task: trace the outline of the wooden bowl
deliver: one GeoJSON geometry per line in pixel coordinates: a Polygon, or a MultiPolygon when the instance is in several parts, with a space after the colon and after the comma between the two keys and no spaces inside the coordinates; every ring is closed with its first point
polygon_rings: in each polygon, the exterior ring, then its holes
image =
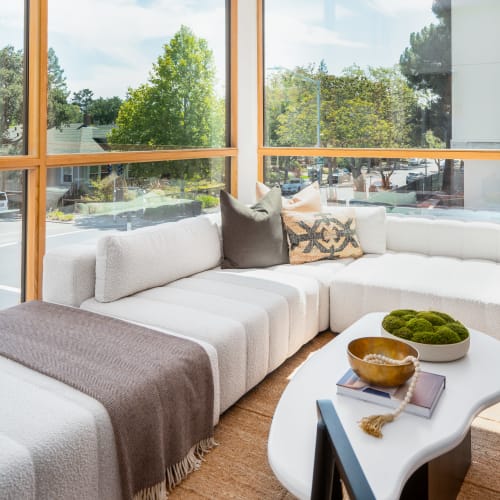
{"type": "Polygon", "coordinates": [[[362,360],[366,354],[381,354],[390,358],[398,360],[402,360],[408,356],[420,357],[418,351],[413,347],[401,341],[383,337],[363,337],[354,340],[349,343],[347,350],[349,363],[354,372],[362,379],[370,384],[388,387],[403,385],[414,373],[414,366],[412,362],[408,362],[402,365],[376,364],[362,360]]]}

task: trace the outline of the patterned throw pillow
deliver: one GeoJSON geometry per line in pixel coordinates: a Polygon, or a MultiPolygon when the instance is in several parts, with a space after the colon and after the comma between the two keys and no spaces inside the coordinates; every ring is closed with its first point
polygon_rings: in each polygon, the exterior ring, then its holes
{"type": "Polygon", "coordinates": [[[352,257],[360,257],[363,253],[356,232],[356,222],[354,211],[350,210],[339,216],[328,213],[286,213],[281,215],[286,229],[289,246],[289,256],[291,265],[326,259],[334,259],[352,257]]]}

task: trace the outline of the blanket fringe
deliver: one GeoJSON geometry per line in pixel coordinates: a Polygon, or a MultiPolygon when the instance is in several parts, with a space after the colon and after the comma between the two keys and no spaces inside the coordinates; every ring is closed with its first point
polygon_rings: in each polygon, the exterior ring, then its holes
{"type": "Polygon", "coordinates": [[[134,495],[133,500],[164,500],[168,499],[168,493],[192,472],[199,469],[206,453],[219,444],[211,437],[202,440],[191,448],[184,459],[177,463],[167,468],[166,473],[166,480],[144,489],[134,495]]]}

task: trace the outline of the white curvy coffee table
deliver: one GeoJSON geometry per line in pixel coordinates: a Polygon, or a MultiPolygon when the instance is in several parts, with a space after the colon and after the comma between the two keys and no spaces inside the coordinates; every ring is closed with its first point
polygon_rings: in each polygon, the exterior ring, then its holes
{"type": "Polygon", "coordinates": [[[364,433],[356,423],[364,416],[391,411],[381,406],[336,394],[336,382],[349,367],[346,355],[347,344],[354,338],[380,335],[380,324],[385,313],[371,313],[362,318],[308,359],[293,376],[278,403],[271,426],[268,444],[268,457],[271,468],[281,483],[293,494],[301,499],[310,499],[317,423],[316,399],[331,399],[368,482],[377,500],[400,498],[406,482],[425,467],[430,466],[425,475],[429,490],[429,497],[444,498],[447,490],[446,473],[455,471],[459,486],[470,462],[470,426],[473,419],[481,410],[500,401],[500,341],[477,331],[470,330],[471,340],[469,352],[463,359],[447,363],[435,363],[421,362],[421,369],[446,375],[446,387],[431,419],[404,413],[392,423],[383,426],[383,439],[378,439],[364,433]]]}

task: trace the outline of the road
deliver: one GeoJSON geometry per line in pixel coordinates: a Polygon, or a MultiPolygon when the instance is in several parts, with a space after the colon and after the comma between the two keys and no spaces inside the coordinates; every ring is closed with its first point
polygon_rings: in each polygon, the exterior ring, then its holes
{"type": "MultiPolygon", "coordinates": [[[[20,218],[0,218],[0,309],[19,303],[21,283],[21,246],[22,224],[20,218]]],[[[46,250],[69,244],[90,243],[94,242],[103,235],[103,230],[95,228],[82,229],[70,223],[47,222],[46,231],[47,235],[46,242],[46,250]]],[[[111,229],[109,231],[115,232],[117,230],[111,229]]]]}
{"type": "MultiPolygon", "coordinates": [[[[431,175],[438,172],[438,168],[434,161],[427,164],[427,170],[425,165],[416,166],[409,169],[405,169],[395,170],[390,179],[393,186],[401,187],[406,185],[406,178],[409,173],[415,173],[431,175]]],[[[321,187],[322,194],[321,194],[323,203],[327,199],[332,199],[332,195],[335,194],[337,200],[350,200],[354,198],[353,185],[352,182],[332,185],[332,194],[328,193],[329,189],[326,185],[321,187]]],[[[380,175],[373,171],[368,174],[365,173],[367,187],[376,181],[380,181],[380,175]]]]}

